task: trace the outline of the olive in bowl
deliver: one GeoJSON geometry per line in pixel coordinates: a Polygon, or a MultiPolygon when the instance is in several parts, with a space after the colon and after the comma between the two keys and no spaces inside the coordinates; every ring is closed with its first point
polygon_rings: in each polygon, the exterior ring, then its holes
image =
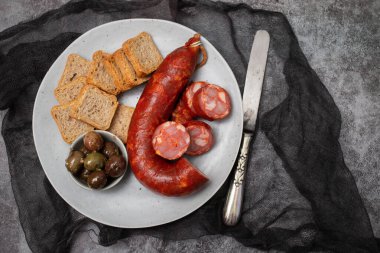
{"type": "Polygon", "coordinates": [[[125,146],[119,138],[110,132],[99,130],[93,130],[79,137],[72,143],[70,152],[65,162],[66,167],[74,181],[82,187],[89,189],[105,190],[111,188],[120,182],[126,171],[128,158],[125,146]]]}

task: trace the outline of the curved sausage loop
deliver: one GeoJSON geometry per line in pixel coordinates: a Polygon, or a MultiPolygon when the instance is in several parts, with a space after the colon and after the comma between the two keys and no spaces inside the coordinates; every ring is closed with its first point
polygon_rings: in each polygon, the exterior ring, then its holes
{"type": "Polygon", "coordinates": [[[200,50],[200,45],[193,46],[200,41],[200,35],[196,34],[182,47],[175,50],[166,57],[150,79],[143,92],[137,104],[133,115],[131,121],[128,134],[127,148],[130,165],[134,174],[139,181],[150,189],[159,193],[169,196],[179,196],[189,194],[196,190],[208,181],[205,175],[194,166],[186,158],[180,158],[175,161],[169,161],[155,154],[152,144],[152,140],[153,134],[157,126],[168,120],[180,95],[183,91],[191,76],[195,70],[200,50]]]}
{"type": "Polygon", "coordinates": [[[201,62],[197,64],[196,69],[198,69],[204,65],[205,65],[208,59],[207,51],[206,51],[204,46],[202,45],[200,45],[200,47],[202,55],[202,60],[201,62]]]}

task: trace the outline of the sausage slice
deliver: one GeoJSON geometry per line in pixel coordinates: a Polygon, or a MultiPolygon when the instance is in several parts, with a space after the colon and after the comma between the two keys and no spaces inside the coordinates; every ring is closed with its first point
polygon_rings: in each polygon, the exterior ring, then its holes
{"type": "Polygon", "coordinates": [[[194,108],[193,103],[193,98],[195,93],[200,89],[208,85],[208,83],[203,81],[197,81],[199,82],[194,82],[190,84],[186,90],[183,98],[187,107],[190,109],[194,116],[195,115],[197,114],[194,108]]]}
{"type": "Polygon", "coordinates": [[[206,123],[201,121],[190,121],[184,124],[188,133],[189,133],[190,137],[190,144],[186,152],[186,154],[194,156],[203,154],[209,151],[213,145],[214,144],[214,140],[212,132],[212,128],[206,123]]]}
{"type": "Polygon", "coordinates": [[[180,158],[187,150],[189,146],[190,142],[190,136],[185,127],[181,124],[177,123],[173,121],[167,121],[157,127],[153,135],[152,144],[156,154],[166,159],[170,160],[174,160],[180,158]]]}
{"type": "Polygon", "coordinates": [[[211,121],[216,120],[222,119],[228,116],[231,110],[231,101],[229,96],[226,90],[219,86],[211,84],[208,84],[197,91],[194,95],[193,100],[193,104],[196,114],[201,117],[211,121]]]}

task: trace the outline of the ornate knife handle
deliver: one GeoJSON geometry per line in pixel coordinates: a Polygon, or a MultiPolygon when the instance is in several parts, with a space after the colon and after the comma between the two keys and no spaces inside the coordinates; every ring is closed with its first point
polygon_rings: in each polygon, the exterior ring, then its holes
{"type": "Polygon", "coordinates": [[[237,224],[240,218],[243,200],[244,192],[244,182],[246,170],[248,163],[248,157],[250,145],[252,138],[253,134],[244,132],[243,142],[240,148],[238,164],[235,172],[234,179],[231,183],[226,200],[223,211],[223,222],[229,226],[233,226],[237,224]]]}

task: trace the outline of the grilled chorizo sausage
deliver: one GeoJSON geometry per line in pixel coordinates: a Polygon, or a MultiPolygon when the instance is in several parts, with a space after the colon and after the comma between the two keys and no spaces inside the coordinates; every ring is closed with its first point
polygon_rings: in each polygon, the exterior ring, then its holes
{"type": "Polygon", "coordinates": [[[137,104],[133,115],[131,121],[128,133],[127,150],[131,169],[138,180],[150,189],[159,193],[169,196],[179,196],[189,194],[197,189],[208,181],[207,177],[188,161],[185,157],[174,161],[169,161],[157,155],[154,150],[152,144],[152,137],[155,130],[159,125],[168,120],[181,93],[195,70],[200,50],[200,35],[198,34],[193,37],[182,47],[175,50],[166,57],[150,79],[143,92],[137,104]]]}

